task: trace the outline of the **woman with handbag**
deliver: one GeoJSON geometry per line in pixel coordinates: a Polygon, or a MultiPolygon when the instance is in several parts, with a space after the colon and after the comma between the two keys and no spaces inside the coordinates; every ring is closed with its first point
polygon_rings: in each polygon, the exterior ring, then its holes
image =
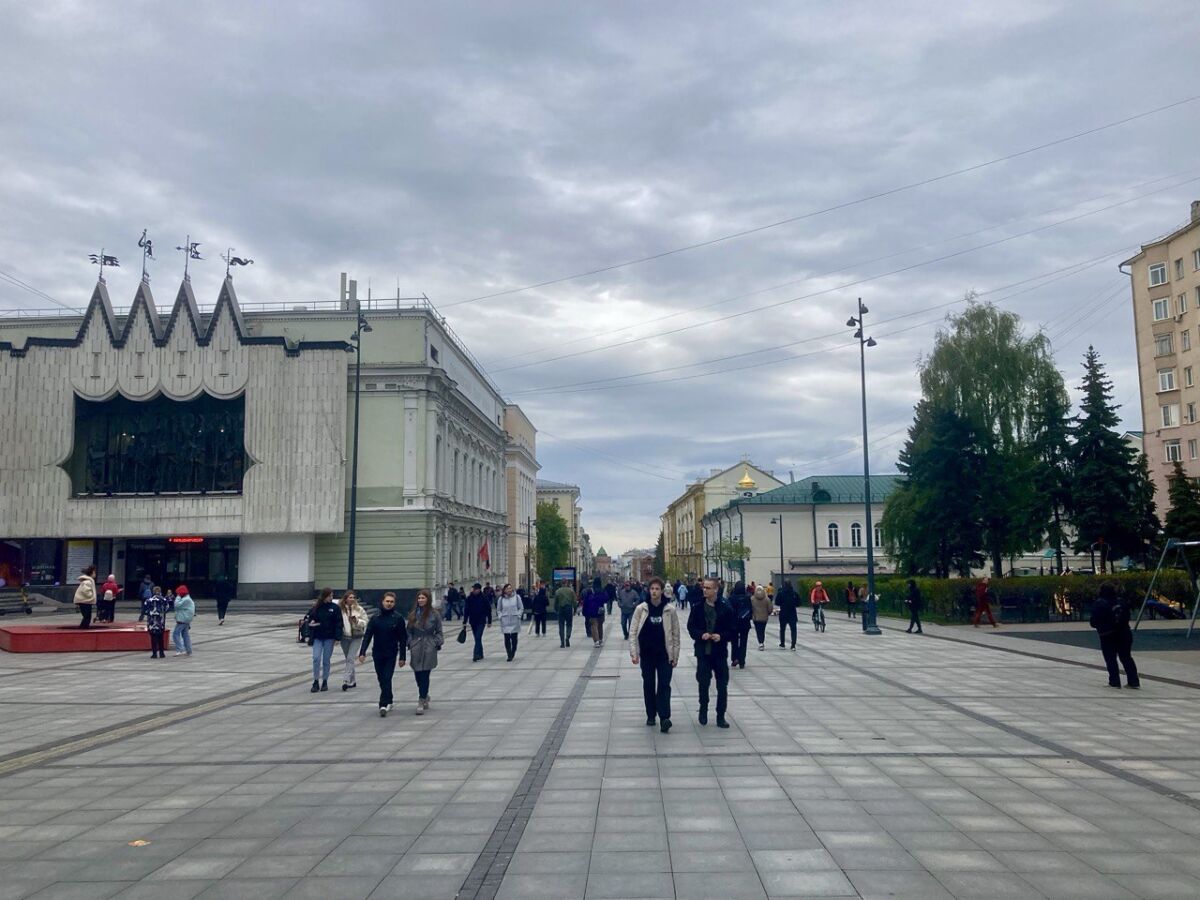
{"type": "Polygon", "coordinates": [[[369,617],[367,612],[359,602],[356,594],[353,590],[345,592],[338,605],[341,611],[343,627],[340,645],[344,655],[344,673],[342,690],[346,691],[356,687],[356,678],[355,663],[366,629],[369,617]]]}
{"type": "Polygon", "coordinates": [[[429,707],[429,692],[431,671],[436,668],[438,652],[443,645],[443,634],[442,615],[432,606],[431,591],[422,589],[418,593],[407,620],[408,657],[418,689],[418,699],[415,715],[422,715],[429,707]]]}

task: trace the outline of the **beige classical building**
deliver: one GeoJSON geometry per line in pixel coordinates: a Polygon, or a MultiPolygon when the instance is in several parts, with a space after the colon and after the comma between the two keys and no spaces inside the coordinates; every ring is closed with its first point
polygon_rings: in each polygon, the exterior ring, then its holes
{"type": "Polygon", "coordinates": [[[580,575],[584,574],[581,557],[582,537],[581,519],[582,509],[579,505],[580,491],[579,486],[570,484],[541,479],[536,480],[537,503],[548,502],[556,506],[566,523],[570,542],[570,552],[568,565],[576,567],[580,575]]]}
{"type": "Polygon", "coordinates": [[[1161,515],[1168,508],[1167,481],[1175,461],[1180,461],[1191,476],[1200,478],[1200,345],[1200,313],[1200,201],[1192,202],[1189,222],[1169,234],[1143,246],[1138,254],[1121,264],[1131,280],[1136,345],[1142,409],[1144,449],[1156,489],[1156,500],[1161,515]]]}
{"type": "Polygon", "coordinates": [[[527,585],[537,577],[531,573],[536,566],[536,532],[532,525],[536,519],[537,473],[540,467],[536,458],[536,429],[518,405],[510,404],[505,406],[504,427],[506,435],[505,464],[507,495],[507,562],[508,580],[520,585],[527,585]]]}
{"type": "Polygon", "coordinates": [[[670,572],[680,577],[704,574],[705,542],[701,521],[708,512],[726,505],[733,500],[783,486],[773,473],[744,460],[726,469],[713,469],[708,477],[688,485],[683,494],[674,500],[661,517],[664,540],[664,555],[670,572]]]}

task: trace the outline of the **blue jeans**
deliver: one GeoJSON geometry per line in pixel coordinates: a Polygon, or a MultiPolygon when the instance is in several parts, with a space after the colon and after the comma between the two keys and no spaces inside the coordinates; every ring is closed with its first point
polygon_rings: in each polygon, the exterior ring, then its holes
{"type": "Polygon", "coordinates": [[[192,646],[190,638],[190,622],[188,623],[176,623],[172,636],[172,642],[175,647],[177,652],[184,652],[190,656],[192,652],[192,646]]]}
{"type": "Polygon", "coordinates": [[[335,641],[332,637],[324,639],[314,639],[312,646],[312,657],[313,681],[323,681],[328,680],[335,641]]]}
{"type": "Polygon", "coordinates": [[[469,622],[474,639],[473,660],[482,660],[484,657],[482,642],[485,628],[485,622],[469,622]]]}
{"type": "Polygon", "coordinates": [[[626,611],[625,609],[622,609],[620,622],[625,640],[629,638],[630,626],[633,614],[633,610],[626,611]]]}

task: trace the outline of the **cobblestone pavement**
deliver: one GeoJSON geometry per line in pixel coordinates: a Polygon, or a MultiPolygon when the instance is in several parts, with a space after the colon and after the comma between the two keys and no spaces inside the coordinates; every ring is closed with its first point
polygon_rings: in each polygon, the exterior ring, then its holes
{"type": "Polygon", "coordinates": [[[780,650],[773,622],[766,652],[751,646],[747,668],[732,675],[729,731],[697,725],[693,664],[687,657],[676,672],[672,733],[646,727],[639,679],[614,621],[600,651],[576,629],[576,647],[561,651],[556,636],[521,636],[517,661],[507,664],[494,627],[480,664],[450,638],[432,682],[430,712],[414,716],[415,687],[407,669],[396,674],[397,708],[379,719],[370,665],[354,691],[342,693],[337,663],[329,694],[308,693],[309,650],[295,644],[292,618],[233,614],[224,628],[202,615],[194,626],[195,656],[153,661],[145,654],[0,655],[0,898],[212,897],[587,898],[948,897],[1147,898],[1200,896],[1200,672],[1150,659],[1142,691],[1109,690],[1096,653],[948,628],[916,638],[890,628],[874,639],[834,616],[825,635],[801,629],[798,651],[780,650]]]}

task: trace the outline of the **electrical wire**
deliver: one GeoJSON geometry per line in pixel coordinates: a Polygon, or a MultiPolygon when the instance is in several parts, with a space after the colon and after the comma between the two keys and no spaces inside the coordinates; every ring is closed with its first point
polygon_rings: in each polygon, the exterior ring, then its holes
{"type": "Polygon", "coordinates": [[[715,237],[707,240],[588,270],[443,304],[443,309],[514,294],[605,273],[730,241],[796,222],[809,219],[936,183],[1016,159],[1095,134],[1200,100],[1200,95],[1195,95],[1025,149],[968,166],[819,209],[810,211],[774,222],[715,237]]]}
{"type": "Polygon", "coordinates": [[[45,292],[25,282],[14,275],[4,270],[0,270],[0,282],[7,283],[13,286],[26,291],[40,298],[50,302],[68,310],[76,312],[80,311],[78,308],[69,306],[45,292]]]}
{"type": "Polygon", "coordinates": [[[563,442],[607,460],[627,469],[648,476],[676,483],[680,478],[687,479],[686,474],[679,470],[674,470],[643,463],[636,463],[629,459],[601,451],[582,443],[550,433],[539,427],[538,434],[563,442]],[[658,468],[665,472],[674,471],[673,475],[666,475],[648,470],[652,468],[658,468]]]}

